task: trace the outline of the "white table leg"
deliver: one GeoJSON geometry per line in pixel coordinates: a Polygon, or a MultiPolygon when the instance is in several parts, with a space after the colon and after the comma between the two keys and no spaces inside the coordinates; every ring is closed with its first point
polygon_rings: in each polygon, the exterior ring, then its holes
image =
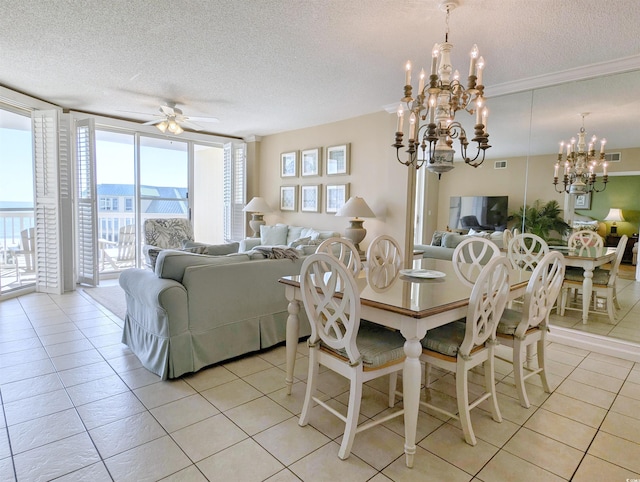
{"type": "Polygon", "coordinates": [[[422,349],[420,339],[426,335],[426,330],[416,330],[416,325],[414,321],[403,325],[401,332],[406,340],[404,346],[404,350],[406,357],[403,370],[403,394],[405,437],[405,443],[404,447],[407,467],[412,468],[416,451],[416,436],[419,410],[419,406],[421,383],[421,365],[419,359],[422,349]]]}
{"type": "Polygon", "coordinates": [[[592,289],[593,267],[584,269],[583,292],[582,294],[583,298],[582,303],[583,307],[583,311],[582,316],[583,324],[587,324],[589,310],[591,301],[592,289]]]}
{"type": "Polygon", "coordinates": [[[299,337],[299,319],[298,314],[300,310],[300,305],[299,301],[295,299],[295,288],[287,286],[285,291],[287,299],[289,300],[288,309],[288,315],[286,327],[286,375],[285,379],[287,390],[287,394],[290,395],[292,391],[293,377],[299,337]]]}

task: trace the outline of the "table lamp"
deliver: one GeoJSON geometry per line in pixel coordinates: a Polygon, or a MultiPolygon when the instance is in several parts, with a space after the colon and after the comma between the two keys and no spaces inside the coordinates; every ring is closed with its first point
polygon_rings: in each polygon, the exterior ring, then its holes
{"type": "Polygon", "coordinates": [[[352,241],[360,254],[365,253],[360,249],[359,244],[366,236],[366,230],[363,226],[364,220],[358,218],[365,217],[375,218],[376,216],[364,200],[363,198],[355,196],[349,199],[336,213],[336,216],[353,217],[350,221],[350,225],[345,231],[345,237],[352,241]]]}
{"type": "Polygon", "coordinates": [[[263,218],[264,213],[272,212],[271,208],[262,197],[254,197],[243,209],[244,212],[252,213],[252,218],[249,222],[249,224],[254,233],[253,237],[256,238],[260,237],[260,226],[266,224],[263,218]]]}
{"type": "Polygon", "coordinates": [[[606,221],[612,221],[613,223],[611,227],[610,234],[613,235],[617,235],[617,229],[616,222],[624,222],[625,220],[622,214],[621,209],[615,208],[610,208],[609,212],[604,219],[606,221]]]}

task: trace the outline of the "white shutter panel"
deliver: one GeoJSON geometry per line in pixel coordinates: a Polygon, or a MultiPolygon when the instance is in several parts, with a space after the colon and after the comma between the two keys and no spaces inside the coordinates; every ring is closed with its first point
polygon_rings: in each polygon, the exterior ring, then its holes
{"type": "Polygon", "coordinates": [[[97,213],[95,162],[95,128],[93,119],[85,119],[76,122],[76,157],[77,201],[77,264],[78,282],[94,286],[98,285],[98,266],[97,213]]]}
{"type": "Polygon", "coordinates": [[[60,194],[58,152],[58,111],[53,110],[36,111],[32,113],[34,163],[35,205],[34,215],[35,221],[36,287],[36,291],[59,294],[63,293],[60,217],[60,194]]]}
{"type": "Polygon", "coordinates": [[[226,241],[237,241],[245,238],[245,214],[242,210],[246,202],[246,195],[245,191],[246,181],[246,158],[246,143],[228,143],[224,145],[224,236],[226,241]]]}

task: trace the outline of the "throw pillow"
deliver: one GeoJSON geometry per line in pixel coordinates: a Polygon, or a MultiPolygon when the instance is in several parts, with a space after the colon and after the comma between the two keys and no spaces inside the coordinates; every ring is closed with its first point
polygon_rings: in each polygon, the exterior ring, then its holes
{"type": "Polygon", "coordinates": [[[432,240],[431,242],[431,246],[442,246],[442,239],[446,231],[435,231],[433,234],[432,240]]]}
{"type": "Polygon", "coordinates": [[[207,246],[205,254],[215,256],[219,256],[233,254],[238,253],[239,249],[239,242],[232,242],[234,243],[229,243],[217,245],[209,245],[207,246]]]}
{"type": "Polygon", "coordinates": [[[260,228],[261,245],[269,246],[286,245],[287,239],[288,225],[279,225],[273,226],[261,225],[260,228]]]}
{"type": "Polygon", "coordinates": [[[308,245],[312,238],[308,237],[303,237],[305,238],[299,238],[293,241],[288,244],[289,247],[295,248],[299,246],[308,245]]]}
{"type": "Polygon", "coordinates": [[[182,248],[181,251],[188,252],[196,254],[206,254],[207,246],[193,246],[195,247],[182,248]]]}
{"type": "Polygon", "coordinates": [[[448,232],[443,235],[442,242],[441,246],[448,248],[455,248],[461,241],[465,239],[463,235],[456,233],[448,232]]]}

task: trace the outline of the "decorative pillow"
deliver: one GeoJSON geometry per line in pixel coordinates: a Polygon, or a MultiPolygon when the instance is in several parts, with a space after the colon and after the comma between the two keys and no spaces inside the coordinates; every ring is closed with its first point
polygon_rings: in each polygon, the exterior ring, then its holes
{"type": "Polygon", "coordinates": [[[261,245],[270,246],[286,245],[287,241],[288,225],[279,225],[273,226],[261,225],[260,228],[261,245]]]}
{"type": "Polygon", "coordinates": [[[442,246],[442,239],[445,233],[448,233],[445,231],[435,231],[433,234],[432,240],[431,242],[431,246],[442,246]]]}
{"type": "Polygon", "coordinates": [[[207,246],[192,246],[194,247],[182,248],[181,251],[183,251],[198,254],[206,254],[207,248],[207,246]]]}
{"type": "Polygon", "coordinates": [[[471,233],[471,229],[470,232],[466,235],[469,237],[480,237],[488,239],[490,239],[490,233],[483,231],[477,231],[473,233],[471,233]]]}
{"type": "Polygon", "coordinates": [[[459,243],[465,239],[465,237],[458,233],[448,232],[443,235],[441,246],[449,248],[455,248],[459,243]]]}
{"type": "Polygon", "coordinates": [[[309,245],[311,238],[309,237],[305,237],[303,238],[299,238],[289,243],[288,246],[293,248],[297,248],[298,246],[309,245]]]}
{"type": "Polygon", "coordinates": [[[219,256],[237,253],[239,250],[239,243],[237,242],[214,245],[196,242],[194,241],[184,240],[182,244],[183,248],[181,249],[184,251],[200,254],[205,254],[215,256],[219,256]]]}
{"type": "Polygon", "coordinates": [[[206,249],[206,254],[215,256],[219,256],[238,253],[239,249],[239,242],[232,242],[234,243],[229,243],[217,245],[208,245],[206,249]]]}
{"type": "Polygon", "coordinates": [[[294,241],[298,239],[303,237],[302,232],[304,228],[303,227],[295,226],[288,226],[288,228],[286,244],[289,245],[294,241]]]}

